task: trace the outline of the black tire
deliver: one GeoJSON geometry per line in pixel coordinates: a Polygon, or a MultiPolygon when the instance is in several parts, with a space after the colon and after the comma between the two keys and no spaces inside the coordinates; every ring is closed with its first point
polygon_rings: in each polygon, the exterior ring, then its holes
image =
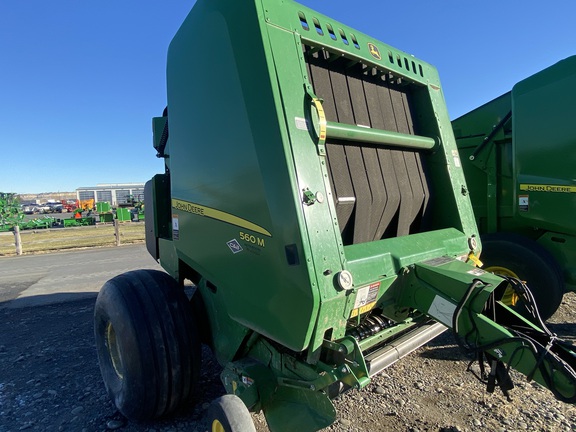
{"type": "Polygon", "coordinates": [[[189,301],[180,286],[166,273],[154,270],[138,270],[122,274],[106,282],[97,297],[94,315],[96,345],[101,373],[108,393],[120,412],[130,420],[143,421],[165,416],[175,411],[196,394],[201,364],[201,348],[189,301]]]}
{"type": "Polygon", "coordinates": [[[238,396],[234,395],[224,395],[212,402],[208,410],[207,415],[209,432],[256,432],[252,418],[246,406],[238,396]]]}
{"type": "MultiPolygon", "coordinates": [[[[547,320],[555,313],[561,303],[564,291],[564,281],[560,267],[554,258],[548,251],[533,240],[514,234],[495,233],[482,236],[483,251],[481,257],[484,264],[483,268],[489,271],[506,275],[516,275],[520,280],[525,281],[533,295],[542,319],[547,320]]],[[[525,311],[521,303],[513,307],[521,314],[525,311]]]]}

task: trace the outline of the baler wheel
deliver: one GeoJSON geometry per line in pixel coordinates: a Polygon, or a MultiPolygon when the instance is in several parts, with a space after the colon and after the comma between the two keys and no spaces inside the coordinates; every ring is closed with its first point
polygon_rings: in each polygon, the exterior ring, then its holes
{"type": "Polygon", "coordinates": [[[207,417],[209,422],[210,432],[256,432],[256,430],[251,415],[243,401],[239,397],[235,395],[228,394],[215,399],[211,404],[208,410],[207,417]]]}
{"type": "Polygon", "coordinates": [[[105,283],[96,300],[94,316],[96,345],[101,373],[108,393],[120,412],[130,420],[139,421],[148,420],[168,415],[190,400],[196,392],[199,379],[201,356],[201,347],[190,304],[182,288],[166,273],[154,270],[136,270],[117,276],[105,283]]]}
{"type": "MultiPolygon", "coordinates": [[[[502,275],[515,277],[526,282],[535,299],[542,320],[547,320],[555,313],[562,301],[564,290],[564,281],[560,267],[551,254],[544,248],[534,241],[519,235],[506,233],[496,233],[482,236],[483,249],[481,258],[484,263],[483,269],[489,272],[502,275]]],[[[501,299],[519,313],[523,314],[525,310],[520,299],[517,304],[509,287],[502,295],[501,299]]]]}

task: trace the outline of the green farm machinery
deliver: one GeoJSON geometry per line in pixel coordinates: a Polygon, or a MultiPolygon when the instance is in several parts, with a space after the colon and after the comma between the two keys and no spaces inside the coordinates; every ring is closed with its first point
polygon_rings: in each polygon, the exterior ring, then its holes
{"type": "Polygon", "coordinates": [[[551,334],[540,319],[527,286],[518,279],[500,277],[478,268],[481,243],[436,68],[317,12],[289,0],[198,0],[170,44],[167,65],[167,109],[153,121],[155,151],[165,161],[166,171],[153,177],[145,186],[147,249],[166,271],[137,270],[114,277],[103,286],[95,304],[95,333],[100,367],[107,391],[122,414],[135,421],[166,417],[198,395],[202,344],[209,346],[222,368],[221,379],[228,394],[214,401],[207,414],[211,431],[254,431],[250,411],[264,413],[270,431],[315,431],[329,426],[338,418],[331,400],[346,389],[367,387],[373,376],[449,328],[461,345],[489,363],[488,390],[498,386],[507,393],[513,386],[507,374],[506,363],[552,391],[556,397],[568,403],[576,403],[576,357],[572,347],[551,334]],[[527,318],[498,299],[510,284],[533,313],[527,318]],[[196,286],[191,297],[184,288],[191,282],[196,286]]]}
{"type": "MultiPolygon", "coordinates": [[[[576,290],[576,179],[574,173],[576,162],[576,123],[573,119],[576,114],[576,56],[572,56],[516,84],[511,91],[460,117],[452,122],[459,151],[479,229],[482,236],[484,269],[528,281],[542,317],[546,319],[556,311],[561,302],[564,292],[576,290]]],[[[523,309],[522,303],[518,304],[512,292],[503,299],[519,310],[523,309]]]]}
{"type": "Polygon", "coordinates": [[[50,217],[43,217],[26,220],[15,193],[0,193],[0,231],[12,231],[16,225],[22,230],[31,229],[44,229],[52,227],[58,221],[54,218],[50,217]]]}
{"type": "Polygon", "coordinates": [[[24,216],[21,210],[19,202],[14,193],[8,193],[0,192],[0,231],[9,231],[16,225],[22,223],[24,216]]]}

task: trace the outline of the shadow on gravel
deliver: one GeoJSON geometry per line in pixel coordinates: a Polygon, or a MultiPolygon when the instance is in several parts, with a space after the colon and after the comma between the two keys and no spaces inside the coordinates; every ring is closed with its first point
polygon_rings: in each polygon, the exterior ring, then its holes
{"type": "MultiPolygon", "coordinates": [[[[447,330],[426,345],[426,349],[421,351],[419,355],[424,358],[444,360],[454,361],[465,360],[472,360],[472,356],[464,352],[458,345],[454,335],[451,330],[447,330]]],[[[574,344],[576,341],[576,323],[547,323],[548,329],[559,337],[574,344]]]]}
{"type": "Polygon", "coordinates": [[[73,295],[68,295],[68,302],[47,304],[39,307],[6,307],[9,303],[0,306],[0,432],[24,430],[53,431],[102,431],[121,428],[122,432],[178,430],[203,431],[202,417],[207,404],[224,392],[219,379],[220,368],[208,349],[203,349],[202,376],[197,403],[171,419],[145,424],[128,423],[117,411],[105,392],[98,365],[93,332],[93,312],[95,297],[75,299],[73,295]]]}
{"type": "Polygon", "coordinates": [[[453,361],[468,360],[469,358],[456,343],[455,338],[451,330],[446,330],[445,332],[438,336],[427,344],[426,349],[419,351],[419,356],[424,358],[453,361]]]}

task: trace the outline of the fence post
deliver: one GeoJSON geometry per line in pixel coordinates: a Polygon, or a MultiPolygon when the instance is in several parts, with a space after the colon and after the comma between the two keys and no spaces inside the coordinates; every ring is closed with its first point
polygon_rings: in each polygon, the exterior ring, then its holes
{"type": "Polygon", "coordinates": [[[119,223],[118,219],[114,219],[114,228],[116,240],[116,246],[120,246],[120,238],[119,227],[119,223]]]}
{"type": "Polygon", "coordinates": [[[22,246],[20,232],[20,228],[18,224],[17,224],[15,225],[14,226],[14,235],[15,239],[16,255],[18,256],[22,255],[22,246]]]}

